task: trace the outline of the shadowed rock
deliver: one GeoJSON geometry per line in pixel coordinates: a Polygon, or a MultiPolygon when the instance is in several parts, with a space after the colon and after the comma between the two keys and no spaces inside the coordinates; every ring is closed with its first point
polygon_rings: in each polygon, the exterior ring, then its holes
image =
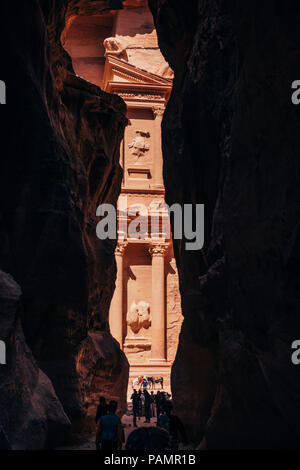
{"type": "Polygon", "coordinates": [[[20,319],[21,302],[20,304],[21,289],[11,276],[0,270],[0,311],[1,337],[7,346],[8,356],[7,366],[0,366],[0,415],[3,432],[1,441],[4,447],[4,439],[5,435],[13,449],[41,449],[62,443],[67,433],[70,429],[70,422],[64,411],[62,406],[56,395],[50,380],[39,368],[25,341],[20,319]]]}
{"type": "MultiPolygon", "coordinates": [[[[95,382],[91,383],[93,376],[98,376],[97,385],[100,394],[108,381],[117,396],[121,411],[125,409],[127,360],[110,335],[107,319],[116,273],[113,243],[102,242],[96,238],[96,209],[101,202],[116,204],[120,191],[122,172],[119,162],[119,148],[127,120],[125,103],[118,97],[106,93],[75,75],[68,55],[59,42],[65,25],[65,19],[75,14],[91,14],[109,11],[109,1],[33,1],[19,4],[17,16],[11,2],[3,1],[0,30],[2,49],[3,79],[8,87],[9,106],[1,107],[2,148],[8,149],[0,163],[0,268],[12,274],[22,289],[22,324],[27,346],[21,353],[29,355],[31,351],[40,368],[47,374],[65,411],[72,421],[85,419],[96,398],[95,382]],[[98,347],[94,349],[90,375],[82,373],[82,353],[93,334],[97,336],[98,347]]],[[[38,422],[43,419],[43,399],[47,400],[44,374],[40,373],[33,388],[40,396],[39,404],[33,411],[38,422]]],[[[17,424],[26,421],[23,408],[15,408],[13,416],[17,424]]],[[[40,448],[44,443],[43,436],[21,445],[40,448]]],[[[7,401],[8,393],[4,391],[2,399],[7,401]]],[[[12,436],[14,429],[7,433],[12,436]]]]}
{"type": "Polygon", "coordinates": [[[167,204],[182,203],[205,204],[205,245],[202,252],[185,252],[181,241],[175,241],[174,245],[180,277],[184,321],[172,377],[173,396],[178,413],[187,427],[189,435],[204,448],[274,448],[299,447],[300,383],[299,371],[291,362],[291,344],[300,335],[299,307],[299,217],[299,110],[291,104],[291,84],[299,74],[300,52],[300,33],[296,18],[300,15],[299,3],[295,1],[269,3],[252,1],[232,2],[192,0],[187,3],[170,0],[150,0],[162,52],[175,73],[173,93],[164,116],[163,129],[164,173],[167,204]]]}

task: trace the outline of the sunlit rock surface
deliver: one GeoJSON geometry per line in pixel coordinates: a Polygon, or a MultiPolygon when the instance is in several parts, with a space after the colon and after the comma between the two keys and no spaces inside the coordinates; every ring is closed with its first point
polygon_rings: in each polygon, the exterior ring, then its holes
{"type": "MultiPolygon", "coordinates": [[[[70,58],[60,45],[60,37],[63,31],[65,15],[85,14],[90,11],[100,13],[111,10],[108,1],[80,1],[45,1],[20,2],[17,16],[13,4],[9,1],[1,2],[1,35],[2,79],[7,83],[9,104],[1,109],[2,148],[6,147],[7,153],[0,163],[0,267],[14,277],[22,289],[22,323],[27,344],[31,351],[19,351],[20,355],[33,355],[42,371],[34,380],[38,383],[41,405],[34,410],[38,419],[44,419],[43,397],[47,388],[45,373],[51,381],[65,413],[72,422],[84,419],[91,406],[95,409],[96,391],[93,377],[97,377],[97,391],[101,394],[110,384],[115,398],[119,399],[121,412],[125,407],[125,379],[128,369],[126,358],[109,334],[107,318],[115,280],[114,244],[100,242],[96,237],[96,208],[100,203],[109,202],[115,205],[120,191],[121,171],[119,164],[119,148],[127,120],[125,116],[126,108],[122,99],[102,92],[99,88],[77,77],[73,71],[70,58]],[[94,342],[90,358],[92,370],[87,374],[82,374],[82,355],[92,337],[94,342]]],[[[41,433],[40,438],[36,436],[23,442],[23,447],[38,448],[44,446],[45,436],[41,433]]],[[[22,409],[9,417],[8,430],[12,429],[16,415],[20,421],[25,420],[22,409]]],[[[25,372],[21,379],[25,388],[32,379],[25,372]]],[[[12,372],[10,381],[18,380],[12,372]]],[[[8,399],[5,391],[2,402],[8,399]]]]}

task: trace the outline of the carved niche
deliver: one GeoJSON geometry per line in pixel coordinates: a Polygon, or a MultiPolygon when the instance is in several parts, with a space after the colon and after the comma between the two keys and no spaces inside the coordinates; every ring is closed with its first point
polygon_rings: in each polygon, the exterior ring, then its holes
{"type": "Polygon", "coordinates": [[[133,337],[139,334],[144,329],[148,329],[151,325],[151,321],[150,306],[149,302],[141,301],[137,303],[134,301],[131,306],[127,314],[127,323],[129,327],[128,337],[133,337]]]}
{"type": "Polygon", "coordinates": [[[137,161],[142,158],[146,156],[147,152],[149,152],[150,148],[150,144],[149,141],[150,137],[150,133],[141,131],[137,130],[139,131],[136,131],[136,136],[133,140],[128,146],[131,151],[131,155],[135,157],[137,161]]]}

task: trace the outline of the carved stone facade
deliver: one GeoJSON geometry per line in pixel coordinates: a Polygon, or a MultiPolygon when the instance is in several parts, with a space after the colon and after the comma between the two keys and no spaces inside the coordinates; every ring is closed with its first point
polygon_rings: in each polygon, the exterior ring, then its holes
{"type": "Polygon", "coordinates": [[[173,73],[160,52],[152,16],[148,8],[147,0],[126,0],[123,9],[97,18],[82,18],[72,23],[65,46],[72,55],[74,68],[77,74],[100,86],[106,91],[120,95],[127,103],[127,115],[129,122],[121,148],[121,164],[124,174],[118,206],[119,213],[118,244],[116,251],[117,276],[115,293],[111,305],[109,318],[111,331],[126,354],[130,364],[130,381],[139,375],[164,376],[165,389],[169,390],[171,365],[175,357],[182,320],[178,278],[171,239],[162,232],[163,223],[158,221],[146,237],[137,239],[129,237],[127,227],[132,218],[127,211],[128,206],[134,206],[147,220],[147,225],[152,217],[169,222],[164,200],[163,165],[161,142],[161,126],[163,114],[171,93],[173,73]],[[76,26],[85,38],[84,45],[79,46],[76,40],[79,35],[76,26]]]}
{"type": "Polygon", "coordinates": [[[165,205],[162,169],[163,165],[161,145],[161,124],[164,111],[172,89],[171,72],[159,51],[154,26],[145,2],[140,2],[137,8],[126,8],[126,1],[125,8],[120,14],[116,24],[116,38],[118,44],[127,45],[122,51],[123,56],[117,55],[111,37],[105,54],[106,60],[104,75],[104,86],[107,91],[119,94],[127,104],[129,121],[121,151],[121,162],[124,172],[122,191],[119,202],[119,245],[127,241],[127,245],[121,262],[117,260],[118,266],[118,277],[116,289],[110,312],[110,322],[112,333],[118,341],[129,359],[131,380],[139,375],[157,376],[164,375],[165,390],[170,390],[170,369],[175,357],[182,320],[178,278],[171,240],[162,233],[162,222],[158,223],[146,237],[139,239],[130,238],[126,228],[131,219],[125,209],[133,205],[139,215],[143,215],[143,207],[148,209],[144,215],[147,220],[156,215],[169,221],[165,205]],[[149,25],[147,32],[143,30],[145,24],[149,25]],[[156,62],[156,70],[152,69],[156,62]]]}

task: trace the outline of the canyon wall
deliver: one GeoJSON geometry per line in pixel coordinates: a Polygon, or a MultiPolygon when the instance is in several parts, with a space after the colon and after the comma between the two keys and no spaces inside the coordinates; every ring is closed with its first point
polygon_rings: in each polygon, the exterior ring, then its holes
{"type": "MultiPolygon", "coordinates": [[[[70,419],[73,424],[87,417],[93,418],[99,394],[120,401],[120,412],[124,412],[128,373],[128,363],[118,344],[110,335],[107,319],[116,273],[113,242],[100,242],[96,236],[96,207],[103,202],[116,203],[120,190],[122,172],[119,163],[119,147],[127,121],[125,104],[121,98],[107,94],[74,74],[70,58],[61,46],[60,39],[66,21],[78,14],[94,14],[109,11],[111,3],[122,3],[105,1],[30,0],[17,5],[5,0],[1,5],[1,79],[7,83],[7,105],[1,107],[0,216],[0,268],[13,277],[16,282],[13,289],[20,304],[10,322],[8,343],[12,345],[12,337],[24,333],[23,350],[18,351],[18,363],[20,368],[23,361],[30,373],[21,374],[19,388],[14,386],[14,402],[32,401],[34,393],[43,394],[47,390],[48,400],[40,399],[42,405],[34,411],[43,431],[32,436],[17,436],[17,426],[26,433],[26,407],[20,406],[18,415],[8,412],[7,405],[11,393],[2,383],[0,407],[1,420],[13,447],[42,448],[49,440],[47,423],[51,421],[54,432],[52,437],[59,436],[55,426],[67,428],[70,419]]],[[[3,366],[6,382],[13,384],[17,379],[15,372],[15,345],[8,348],[7,366],[3,366]]],[[[0,340],[4,334],[8,313],[4,310],[0,317],[0,340]]]]}
{"type": "Polygon", "coordinates": [[[184,242],[174,240],[174,246],[179,272],[184,320],[179,347],[172,375],[173,396],[177,412],[185,423],[189,436],[202,448],[285,448],[298,446],[300,437],[300,371],[291,362],[291,344],[300,334],[299,303],[299,163],[300,143],[298,139],[300,110],[291,104],[291,83],[300,77],[300,32],[298,24],[300,5],[295,1],[280,2],[203,0],[178,1],[168,0],[149,0],[158,33],[160,48],[175,73],[174,89],[163,120],[164,175],[167,204],[180,203],[205,204],[205,245],[201,252],[185,251],[184,242]]]}
{"type": "MultiPolygon", "coordinates": [[[[49,379],[38,366],[25,340],[20,317],[22,306],[20,299],[22,293],[20,288],[13,278],[0,270],[0,307],[1,329],[1,341],[5,341],[7,365],[1,365],[0,372],[0,410],[1,428],[5,429],[5,433],[8,437],[12,449],[23,449],[38,450],[51,447],[63,441],[70,428],[70,421],[65,413],[49,379]]],[[[0,450],[2,450],[0,441],[0,450]]]]}
{"type": "MultiPolygon", "coordinates": [[[[179,272],[184,322],[172,377],[173,394],[176,410],[186,425],[189,436],[201,448],[268,448],[297,447],[300,437],[300,380],[298,369],[291,363],[291,343],[299,337],[299,205],[299,110],[291,104],[291,82],[300,78],[300,34],[298,23],[300,5],[294,0],[269,2],[225,0],[149,0],[159,36],[160,48],[175,74],[174,88],[163,122],[164,173],[167,203],[205,203],[205,246],[201,252],[186,252],[183,242],[174,240],[174,248],[179,272]]],[[[75,75],[69,57],[60,45],[60,36],[76,15],[99,14],[121,6],[120,0],[29,0],[18,4],[5,0],[1,4],[0,30],[1,78],[7,85],[7,105],[0,107],[1,133],[0,186],[0,339],[7,342],[7,366],[1,369],[0,419],[13,448],[40,448],[56,446],[72,423],[93,417],[99,392],[120,401],[121,412],[125,405],[128,370],[127,360],[109,333],[107,317],[115,280],[114,244],[101,242],[96,237],[96,207],[103,202],[116,203],[120,190],[119,148],[126,122],[124,102],[117,96],[108,95],[75,75]]]]}

